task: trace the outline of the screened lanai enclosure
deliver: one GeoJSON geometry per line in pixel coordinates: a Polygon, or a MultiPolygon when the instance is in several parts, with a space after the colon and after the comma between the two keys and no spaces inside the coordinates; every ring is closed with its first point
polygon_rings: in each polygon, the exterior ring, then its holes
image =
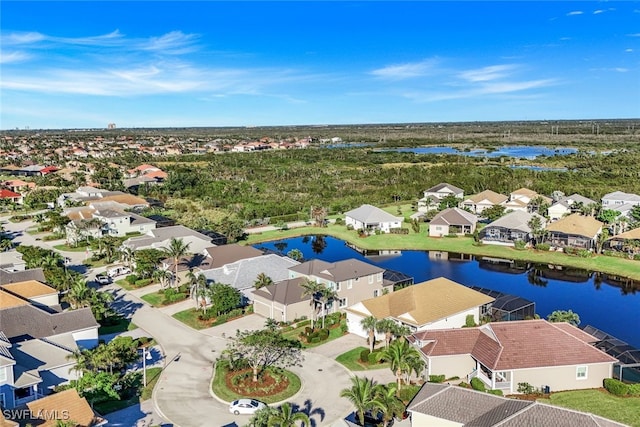
{"type": "Polygon", "coordinates": [[[614,377],[621,381],[635,383],[640,383],[640,350],[610,335],[605,332],[590,325],[581,328],[587,333],[593,336],[598,340],[594,346],[619,360],[614,365],[614,377]]]}
{"type": "Polygon", "coordinates": [[[485,294],[495,299],[486,315],[490,317],[491,321],[511,321],[518,320],[533,319],[535,315],[535,302],[530,301],[521,297],[479,287],[471,287],[472,289],[485,294]]]}

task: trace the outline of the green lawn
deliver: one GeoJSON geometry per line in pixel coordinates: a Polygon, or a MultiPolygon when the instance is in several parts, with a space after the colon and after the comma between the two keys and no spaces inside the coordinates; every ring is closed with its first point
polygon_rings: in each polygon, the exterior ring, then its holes
{"type": "Polygon", "coordinates": [[[332,225],[322,228],[310,226],[281,231],[272,231],[256,234],[250,234],[244,244],[251,245],[265,241],[284,239],[298,236],[319,234],[331,236],[351,243],[362,249],[377,250],[433,250],[477,255],[547,264],[559,265],[607,273],[617,276],[627,277],[636,280],[640,280],[640,262],[621,258],[598,255],[591,258],[582,258],[557,252],[543,252],[535,250],[518,250],[508,247],[489,245],[475,246],[472,238],[468,237],[448,238],[431,238],[426,235],[426,224],[421,224],[421,233],[414,233],[411,229],[409,235],[383,234],[360,238],[355,231],[346,229],[344,225],[332,225]]]}
{"type": "Polygon", "coordinates": [[[123,332],[130,330],[136,329],[138,327],[128,319],[122,317],[118,317],[117,322],[112,325],[100,326],[98,331],[99,335],[109,334],[123,332]]]}
{"type": "Polygon", "coordinates": [[[635,427],[640,427],[640,397],[618,397],[611,394],[604,390],[581,390],[561,392],[551,394],[550,399],[539,399],[538,401],[571,409],[591,413],[635,427]]]}
{"type": "Polygon", "coordinates": [[[360,355],[362,351],[367,349],[364,347],[357,347],[342,354],[336,357],[336,361],[342,364],[348,369],[352,371],[356,371],[373,370],[385,368],[389,368],[389,363],[380,363],[372,365],[363,363],[360,360],[360,355]]]}
{"type": "MultiPolygon", "coordinates": [[[[215,367],[215,373],[211,385],[212,391],[216,396],[224,401],[230,402],[239,398],[252,397],[240,395],[227,388],[225,381],[225,376],[227,372],[227,368],[225,363],[217,363],[215,367]]],[[[286,375],[289,381],[289,387],[282,392],[271,396],[260,396],[258,399],[268,404],[282,401],[288,399],[299,391],[301,387],[301,382],[299,377],[291,371],[284,370],[284,375],[286,375]]]]}
{"type": "Polygon", "coordinates": [[[174,314],[173,317],[183,323],[192,328],[197,330],[204,329],[210,327],[210,324],[199,319],[198,317],[201,313],[200,311],[195,309],[196,308],[192,308],[174,314]]]}
{"type": "Polygon", "coordinates": [[[54,248],[61,251],[74,252],[83,252],[87,250],[88,245],[81,243],[79,243],[77,247],[66,245],[68,244],[63,244],[55,245],[54,248]]]}

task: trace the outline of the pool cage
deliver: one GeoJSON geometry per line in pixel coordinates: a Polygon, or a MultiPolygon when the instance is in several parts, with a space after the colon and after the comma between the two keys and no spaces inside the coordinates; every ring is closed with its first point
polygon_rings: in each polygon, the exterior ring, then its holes
{"type": "Polygon", "coordinates": [[[530,301],[521,297],[475,286],[472,289],[485,294],[495,299],[485,314],[493,321],[513,321],[518,320],[533,319],[535,315],[535,302],[530,301]]]}
{"type": "Polygon", "coordinates": [[[636,383],[640,383],[640,350],[610,335],[605,332],[590,325],[581,328],[587,333],[593,336],[598,340],[594,346],[619,360],[614,365],[614,377],[622,381],[636,383]]]}

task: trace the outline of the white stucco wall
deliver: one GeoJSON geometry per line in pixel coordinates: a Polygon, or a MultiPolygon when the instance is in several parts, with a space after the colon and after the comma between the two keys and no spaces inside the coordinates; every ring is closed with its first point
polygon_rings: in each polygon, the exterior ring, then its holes
{"type": "Polygon", "coordinates": [[[464,326],[466,322],[467,315],[473,315],[476,323],[478,323],[479,319],[479,306],[471,309],[461,312],[425,325],[420,326],[417,331],[440,329],[445,329],[460,328],[464,326]]]}
{"type": "Polygon", "coordinates": [[[94,328],[90,328],[85,330],[73,332],[72,335],[78,346],[84,349],[97,347],[98,343],[98,328],[97,326],[94,328]]]}

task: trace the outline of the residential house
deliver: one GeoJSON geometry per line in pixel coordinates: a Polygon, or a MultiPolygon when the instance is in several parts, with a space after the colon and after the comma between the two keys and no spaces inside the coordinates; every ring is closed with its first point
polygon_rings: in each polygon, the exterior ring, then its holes
{"type": "Polygon", "coordinates": [[[85,398],[79,396],[78,392],[73,388],[71,388],[34,401],[27,403],[30,415],[35,418],[31,420],[32,425],[40,427],[55,427],[59,425],[58,422],[72,420],[76,427],[93,427],[106,425],[107,421],[95,413],[85,398]]]}
{"type": "Polygon", "coordinates": [[[372,315],[378,320],[385,319],[390,319],[415,331],[444,328],[460,328],[466,325],[468,315],[473,317],[476,323],[487,313],[494,298],[445,278],[441,277],[404,288],[388,294],[355,303],[346,308],[347,316],[347,322],[350,332],[363,337],[368,337],[368,332],[361,327],[361,320],[372,315]]]}
{"type": "Polygon", "coordinates": [[[9,190],[14,192],[18,192],[24,195],[27,192],[35,188],[36,184],[33,182],[28,182],[18,179],[13,180],[8,180],[1,183],[0,182],[0,186],[2,186],[9,190]]]}
{"type": "Polygon", "coordinates": [[[0,267],[0,285],[25,281],[34,280],[41,282],[45,282],[46,280],[44,276],[43,268],[25,269],[14,268],[13,263],[9,266],[5,265],[0,267]]]}
{"type": "Polygon", "coordinates": [[[158,249],[162,250],[168,248],[171,239],[181,239],[183,243],[189,245],[188,250],[192,254],[197,253],[201,253],[207,248],[212,246],[210,237],[181,225],[174,226],[150,229],[142,236],[131,237],[123,242],[123,247],[127,247],[134,250],[147,249],[158,249]]]}
{"type": "Polygon", "coordinates": [[[457,208],[448,208],[436,214],[429,224],[429,237],[441,237],[454,234],[457,235],[472,234],[475,232],[478,220],[477,216],[467,211],[457,208]]]}
{"type": "MultiPolygon", "coordinates": [[[[278,282],[286,279],[290,277],[289,268],[294,267],[300,263],[287,257],[283,257],[275,254],[268,254],[256,257],[242,259],[225,265],[221,267],[201,271],[201,274],[209,281],[226,284],[240,290],[249,290],[253,288],[258,275],[263,274],[271,278],[273,282],[278,282]]],[[[252,297],[248,291],[245,294],[248,298],[252,297]]]]}
{"type": "Polygon", "coordinates": [[[335,291],[337,295],[337,307],[332,303],[327,309],[333,311],[346,308],[363,300],[393,292],[393,284],[384,281],[384,269],[356,259],[348,259],[332,263],[315,259],[289,268],[289,279],[303,277],[320,283],[335,291]]]}
{"type": "Polygon", "coordinates": [[[424,197],[418,200],[418,211],[422,212],[426,212],[430,210],[437,209],[441,200],[448,196],[453,196],[459,199],[464,199],[464,190],[447,183],[441,183],[424,191],[424,197]]]}
{"type": "MultiPolygon", "coordinates": [[[[2,252],[2,255],[0,259],[0,270],[4,270],[9,272],[22,271],[26,269],[26,263],[23,259],[22,253],[21,253],[14,249],[2,252]]],[[[2,284],[1,280],[0,284],[2,284]]]]}
{"type": "Polygon", "coordinates": [[[579,206],[585,206],[596,205],[596,201],[577,194],[572,194],[572,195],[560,198],[559,200],[551,205],[548,210],[548,216],[551,221],[555,221],[574,212],[574,207],[579,206]]]}
{"type": "Polygon", "coordinates": [[[307,280],[305,277],[296,277],[298,278],[284,280],[253,291],[253,309],[255,313],[264,317],[273,319],[279,322],[290,322],[305,316],[309,317],[313,309],[310,303],[311,299],[311,295],[304,295],[304,288],[300,285],[307,280]]]}
{"type": "Polygon", "coordinates": [[[155,185],[163,182],[168,178],[168,174],[159,168],[148,164],[144,164],[127,171],[128,178],[124,180],[125,188],[137,190],[138,187],[146,185],[155,185]]]}
{"type": "Polygon", "coordinates": [[[411,427],[454,426],[509,427],[535,426],[540,427],[623,427],[624,425],[595,415],[529,400],[522,400],[507,398],[463,387],[446,384],[439,384],[426,382],[421,388],[408,405],[407,410],[411,415],[411,427]]]}
{"type": "Polygon", "coordinates": [[[580,249],[593,249],[596,245],[597,237],[602,231],[603,223],[590,216],[583,216],[576,213],[562,218],[557,221],[546,226],[548,234],[547,242],[553,246],[562,248],[569,247],[580,249]]]}
{"type": "Polygon", "coordinates": [[[469,210],[479,216],[483,210],[496,205],[503,205],[509,200],[508,196],[497,193],[491,190],[482,191],[484,192],[469,196],[462,201],[461,206],[469,210]]]}
{"type": "Polygon", "coordinates": [[[3,188],[0,188],[0,204],[5,203],[9,203],[22,204],[23,202],[23,196],[19,193],[3,188]]]}
{"type": "Polygon", "coordinates": [[[106,202],[98,204],[99,208],[76,208],[68,211],[67,216],[72,220],[66,226],[66,238],[69,243],[73,243],[89,236],[93,238],[100,238],[106,236],[124,237],[129,234],[139,233],[144,234],[156,228],[156,224],[153,220],[119,208],[111,202],[106,202]]]}
{"type": "Polygon", "coordinates": [[[515,241],[523,241],[526,245],[530,243],[533,237],[531,228],[529,224],[534,217],[540,218],[542,229],[546,224],[546,219],[537,214],[519,210],[509,213],[487,225],[480,234],[483,243],[488,244],[508,246],[515,246],[515,241]]]}
{"type": "Polygon", "coordinates": [[[149,207],[149,202],[139,197],[120,191],[111,191],[97,188],[90,186],[83,186],[70,193],[64,193],[59,196],[57,200],[57,205],[64,208],[69,201],[81,205],[93,205],[95,208],[97,202],[113,202],[119,204],[120,209],[140,209],[149,207]]]}
{"type": "Polygon", "coordinates": [[[345,222],[347,226],[351,225],[355,230],[380,230],[387,233],[392,229],[396,228],[400,228],[403,221],[403,217],[396,217],[383,210],[371,205],[366,204],[345,213],[345,222]]]}
{"type": "Polygon", "coordinates": [[[603,209],[609,209],[617,211],[622,215],[629,217],[629,214],[634,206],[640,205],[640,196],[636,194],[626,193],[620,191],[617,191],[603,195],[601,201],[603,209]]]}
{"type": "Polygon", "coordinates": [[[597,342],[596,338],[568,323],[551,323],[541,319],[490,323],[474,328],[429,330],[413,334],[411,340],[420,350],[426,362],[426,375],[444,375],[448,377],[456,376],[467,379],[478,378],[490,389],[500,389],[506,394],[518,393],[518,383],[526,383],[539,388],[548,388],[553,391],[596,388],[601,387],[604,379],[612,377],[613,364],[618,360],[591,345],[597,342]]]}
{"type": "Polygon", "coordinates": [[[219,268],[229,264],[245,259],[258,257],[264,255],[263,251],[254,248],[250,246],[245,246],[236,244],[209,247],[204,250],[204,257],[203,259],[198,267],[201,271],[219,268]]]}
{"type": "Polygon", "coordinates": [[[605,243],[604,247],[607,249],[621,251],[629,253],[630,256],[635,256],[636,254],[640,254],[640,227],[616,235],[608,239],[605,243]]]}
{"type": "Polygon", "coordinates": [[[5,173],[10,175],[19,176],[44,176],[50,173],[52,173],[58,170],[58,168],[54,166],[30,165],[21,167],[12,165],[7,165],[9,166],[0,167],[0,173],[5,173]]]}
{"type": "Polygon", "coordinates": [[[37,280],[28,280],[26,281],[4,284],[0,285],[0,290],[6,291],[14,295],[24,299],[35,305],[39,305],[45,307],[53,307],[59,309],[59,295],[57,290],[37,280]]]}
{"type": "Polygon", "coordinates": [[[545,203],[551,204],[552,200],[551,198],[541,195],[534,191],[526,188],[521,188],[510,193],[509,200],[504,203],[505,209],[508,211],[517,211],[515,210],[528,211],[529,209],[529,205],[532,200],[537,198],[541,198],[545,203]]]}

